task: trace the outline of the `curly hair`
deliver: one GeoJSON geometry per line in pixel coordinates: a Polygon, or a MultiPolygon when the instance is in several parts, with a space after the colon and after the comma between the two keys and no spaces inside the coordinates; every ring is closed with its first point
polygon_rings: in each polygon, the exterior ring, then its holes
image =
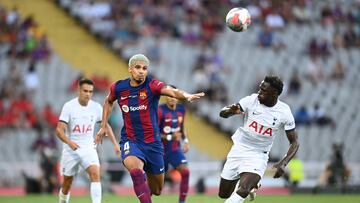
{"type": "Polygon", "coordinates": [[[276,90],[278,95],[280,95],[282,93],[283,89],[283,84],[282,80],[277,76],[269,75],[265,77],[264,81],[270,84],[270,86],[276,90]]]}

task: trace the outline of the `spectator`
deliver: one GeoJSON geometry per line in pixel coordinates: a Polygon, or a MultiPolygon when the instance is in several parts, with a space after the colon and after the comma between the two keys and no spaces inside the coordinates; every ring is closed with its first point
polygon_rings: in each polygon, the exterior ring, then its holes
{"type": "Polygon", "coordinates": [[[305,105],[302,105],[295,113],[295,121],[297,125],[309,125],[311,122],[311,118],[307,109],[306,109],[305,105]]]}
{"type": "Polygon", "coordinates": [[[298,72],[296,71],[295,70],[290,80],[289,87],[288,95],[289,94],[293,94],[298,95],[300,93],[302,85],[302,82],[298,72]]]}
{"type": "Polygon", "coordinates": [[[325,170],[321,175],[319,179],[319,186],[337,186],[344,187],[347,185],[351,172],[345,161],[343,157],[343,145],[341,144],[335,144],[335,142],[332,146],[333,153],[329,164],[327,165],[325,170]]]}
{"type": "Polygon", "coordinates": [[[341,60],[338,59],[335,64],[333,68],[332,72],[330,76],[331,79],[338,81],[342,81],[344,79],[345,75],[345,70],[343,65],[341,61],[341,60]]]}
{"type": "Polygon", "coordinates": [[[269,26],[265,25],[264,25],[262,30],[260,32],[258,36],[258,43],[260,47],[265,47],[263,48],[272,47],[273,43],[274,34],[269,26]]]}
{"type": "Polygon", "coordinates": [[[330,124],[334,126],[332,127],[336,127],[333,125],[335,124],[331,118],[325,114],[325,110],[322,108],[318,102],[316,102],[310,112],[310,116],[312,121],[318,125],[321,126],[328,125],[330,124]]]}

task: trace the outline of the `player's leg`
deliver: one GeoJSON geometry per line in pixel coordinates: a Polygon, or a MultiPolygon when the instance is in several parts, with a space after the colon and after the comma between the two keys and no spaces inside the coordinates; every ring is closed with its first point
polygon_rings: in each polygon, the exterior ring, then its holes
{"type": "Polygon", "coordinates": [[[150,188],[151,194],[158,196],[161,194],[164,184],[164,180],[165,176],[164,173],[158,174],[146,173],[148,181],[148,184],[150,188]]]}
{"type": "Polygon", "coordinates": [[[219,197],[224,199],[229,198],[234,191],[237,183],[240,180],[238,179],[233,180],[229,180],[222,178],[221,178],[220,182],[218,195],[219,197]]]}
{"type": "Polygon", "coordinates": [[[226,203],[230,203],[234,202],[239,203],[243,202],[253,188],[256,188],[261,178],[260,175],[253,173],[247,172],[245,172],[240,174],[240,179],[239,186],[236,190],[225,202],[226,203]]]}
{"type": "Polygon", "coordinates": [[[223,199],[228,198],[231,196],[235,189],[236,185],[238,182],[240,178],[238,170],[240,163],[241,165],[241,159],[237,156],[242,153],[233,145],[227,156],[227,158],[222,170],[221,175],[221,180],[220,180],[218,196],[223,199]]]}
{"type": "Polygon", "coordinates": [[[64,152],[61,157],[60,165],[61,171],[61,175],[63,175],[63,181],[62,186],[59,191],[59,203],[68,203],[70,198],[70,190],[72,185],[73,179],[73,178],[76,174],[78,170],[80,161],[79,157],[71,155],[67,152],[64,152]]]}
{"type": "Polygon", "coordinates": [[[129,172],[131,176],[133,183],[134,190],[137,196],[141,203],[151,203],[151,195],[150,191],[143,168],[144,168],[144,162],[145,158],[144,154],[140,149],[137,143],[131,142],[132,141],[128,141],[126,142],[120,143],[121,147],[121,154],[124,166],[129,172]]]}
{"type": "Polygon", "coordinates": [[[59,203],[68,203],[70,198],[70,191],[73,180],[73,176],[65,176],[64,174],[63,178],[63,182],[62,186],[59,191],[59,203]]]}
{"type": "Polygon", "coordinates": [[[144,162],[140,159],[138,157],[132,156],[127,156],[123,162],[125,167],[126,167],[130,174],[132,179],[133,183],[134,190],[137,196],[141,203],[151,203],[151,195],[150,191],[143,168],[144,166],[144,162]]]}
{"type": "Polygon", "coordinates": [[[181,178],[179,196],[179,203],[183,203],[185,202],[189,187],[189,179],[190,173],[189,169],[187,165],[187,160],[183,152],[180,149],[173,152],[169,153],[166,154],[166,158],[168,158],[170,164],[181,174],[181,178]]]}
{"type": "Polygon", "coordinates": [[[99,165],[90,165],[86,170],[90,178],[91,185],[90,186],[90,190],[91,198],[93,203],[101,203],[102,193],[102,189],[100,179],[100,169],[99,165]]]}
{"type": "Polygon", "coordinates": [[[180,172],[181,176],[180,188],[179,197],[179,203],[184,203],[186,199],[188,193],[189,185],[189,179],[190,173],[189,169],[186,164],[180,164],[177,168],[176,166],[176,170],[180,172]]]}
{"type": "Polygon", "coordinates": [[[144,147],[144,151],[146,159],[146,165],[143,167],[146,172],[148,180],[148,184],[151,191],[151,194],[157,195],[157,196],[161,194],[164,184],[165,175],[164,174],[165,170],[164,157],[163,150],[164,152],[163,146],[161,142],[154,142],[144,147]]]}

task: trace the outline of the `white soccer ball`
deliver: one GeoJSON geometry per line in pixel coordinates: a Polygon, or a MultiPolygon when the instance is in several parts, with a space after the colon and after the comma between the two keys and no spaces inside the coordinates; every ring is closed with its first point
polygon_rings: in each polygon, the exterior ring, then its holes
{"type": "Polygon", "coordinates": [[[247,29],[251,23],[251,18],[250,14],[247,9],[241,7],[237,7],[232,9],[227,13],[226,18],[226,25],[232,30],[236,32],[241,32],[247,30],[247,29]]]}

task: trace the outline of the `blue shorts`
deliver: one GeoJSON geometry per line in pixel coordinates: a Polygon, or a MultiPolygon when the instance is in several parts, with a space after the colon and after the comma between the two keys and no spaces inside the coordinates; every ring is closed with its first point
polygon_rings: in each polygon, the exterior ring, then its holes
{"type": "Polygon", "coordinates": [[[165,172],[164,167],[164,163],[163,146],[161,142],[144,143],[140,143],[135,141],[131,141],[121,142],[120,143],[122,160],[126,160],[124,159],[129,156],[134,156],[140,159],[144,162],[144,171],[148,173],[156,174],[160,174],[165,172]]]}
{"type": "Polygon", "coordinates": [[[187,160],[184,154],[181,149],[179,149],[174,151],[168,152],[166,152],[164,157],[165,165],[165,169],[167,172],[169,165],[170,164],[173,168],[177,168],[179,165],[183,164],[187,164],[187,160]]]}

